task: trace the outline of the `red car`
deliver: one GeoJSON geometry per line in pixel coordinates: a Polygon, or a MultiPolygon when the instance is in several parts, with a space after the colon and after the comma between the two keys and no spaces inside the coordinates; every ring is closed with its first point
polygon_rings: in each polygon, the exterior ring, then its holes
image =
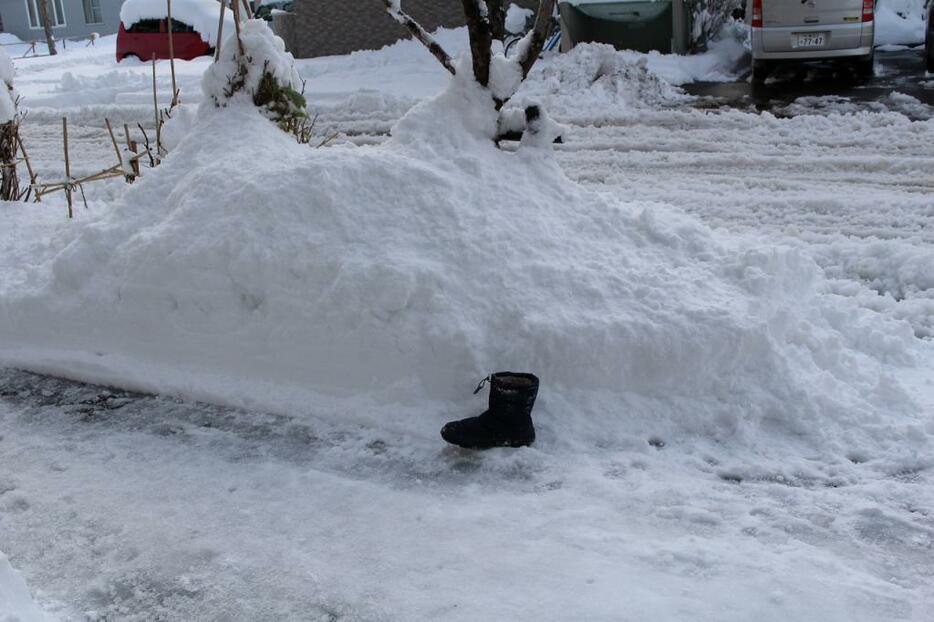
{"type": "MultiPolygon", "coordinates": [[[[169,59],[168,19],[142,19],[132,24],[128,30],[121,22],[117,36],[116,55],[117,62],[133,56],[145,61],[152,59],[154,54],[156,59],[169,59]]],[[[193,27],[173,18],[172,25],[174,55],[176,59],[191,60],[200,56],[213,54],[213,49],[193,27]]]]}

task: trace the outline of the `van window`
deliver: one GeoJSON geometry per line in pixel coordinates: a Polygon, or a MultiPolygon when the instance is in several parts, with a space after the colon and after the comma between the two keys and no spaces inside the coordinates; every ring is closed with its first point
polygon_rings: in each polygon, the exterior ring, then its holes
{"type": "Polygon", "coordinates": [[[160,24],[161,20],[155,19],[144,19],[133,24],[127,31],[130,33],[160,33],[160,24]]]}

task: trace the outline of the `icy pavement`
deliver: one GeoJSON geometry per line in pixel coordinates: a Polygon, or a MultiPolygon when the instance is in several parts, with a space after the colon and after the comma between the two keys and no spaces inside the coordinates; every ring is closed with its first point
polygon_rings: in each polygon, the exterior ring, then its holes
{"type": "Polygon", "coordinates": [[[275,416],[104,389],[8,370],[0,372],[0,546],[31,585],[37,600],[63,620],[384,620],[443,619],[729,620],[922,621],[934,597],[934,479],[929,461],[884,468],[869,455],[841,464],[806,463],[783,469],[757,471],[731,464],[728,449],[686,439],[647,439],[643,446],[602,447],[589,454],[556,456],[534,449],[473,454],[363,428],[275,416]]]}
{"type": "Polygon", "coordinates": [[[895,111],[917,120],[925,120],[934,116],[934,81],[925,78],[925,62],[923,46],[897,46],[891,50],[877,49],[874,76],[866,80],[858,79],[846,68],[824,64],[783,67],[763,85],[752,85],[745,74],[741,80],[724,82],[699,82],[683,86],[686,91],[701,98],[697,105],[714,108],[726,107],[750,111],[769,111],[779,116],[796,116],[802,114],[854,113],[860,111],[886,112],[895,111]]]}

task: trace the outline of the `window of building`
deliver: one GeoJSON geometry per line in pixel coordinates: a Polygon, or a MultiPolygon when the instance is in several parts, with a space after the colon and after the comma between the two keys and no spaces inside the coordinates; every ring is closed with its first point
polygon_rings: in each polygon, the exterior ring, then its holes
{"type": "Polygon", "coordinates": [[[103,23],[100,0],[83,0],[84,15],[86,24],[99,24],[103,23]]]}
{"type": "MultiPolygon", "coordinates": [[[[48,5],[49,17],[52,27],[60,27],[66,25],[64,8],[63,5],[63,0],[48,0],[48,5]]],[[[37,2],[42,0],[26,0],[26,4],[30,28],[35,29],[41,29],[43,26],[41,19],[41,14],[37,2]]]]}

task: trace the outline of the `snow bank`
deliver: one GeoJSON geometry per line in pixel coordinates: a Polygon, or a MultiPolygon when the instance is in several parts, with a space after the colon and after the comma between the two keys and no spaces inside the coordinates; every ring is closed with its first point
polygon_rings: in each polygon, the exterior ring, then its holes
{"type": "MultiPolygon", "coordinates": [[[[173,19],[189,24],[198,32],[203,40],[212,46],[216,46],[218,24],[220,5],[216,0],[174,0],[172,4],[172,13],[173,19]]],[[[167,3],[163,0],[125,0],[120,11],[120,18],[124,28],[129,28],[135,23],[144,19],[162,19],[167,17],[167,3]]],[[[224,33],[232,33],[235,27],[230,11],[225,11],[224,33]]]]}
{"type": "Polygon", "coordinates": [[[11,566],[6,556],[0,551],[0,622],[41,622],[47,619],[31,598],[27,585],[20,574],[11,566]]]}
{"type": "Polygon", "coordinates": [[[512,155],[492,146],[497,116],[489,107],[468,105],[488,97],[459,79],[445,93],[412,109],[384,146],[310,149],[274,128],[252,105],[203,108],[196,125],[153,174],[143,178],[99,221],[80,225],[53,256],[37,252],[35,266],[0,278],[0,357],[5,363],[85,379],[294,413],[308,412],[433,438],[444,419],[477,409],[470,392],[479,377],[494,369],[528,369],[542,376],[541,448],[626,441],[635,435],[698,436],[779,455],[789,450],[841,455],[852,449],[898,455],[927,447],[917,407],[889,373],[893,366],[912,364],[915,339],[909,324],[880,316],[828,291],[816,263],[792,249],[744,247],[723,239],[676,209],[589,190],[568,181],[547,150],[524,147],[512,155]]]}
{"type": "Polygon", "coordinates": [[[875,19],[875,42],[876,46],[889,45],[909,45],[920,44],[924,42],[925,0],[879,0],[876,6],[875,19]]]}

